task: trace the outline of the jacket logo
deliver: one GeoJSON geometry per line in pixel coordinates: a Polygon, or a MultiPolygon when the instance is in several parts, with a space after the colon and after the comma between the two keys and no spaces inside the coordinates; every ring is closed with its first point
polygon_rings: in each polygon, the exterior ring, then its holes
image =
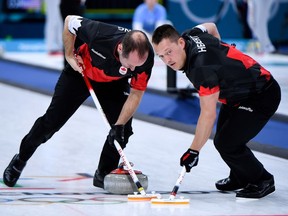
{"type": "Polygon", "coordinates": [[[119,73],[123,75],[125,75],[127,73],[128,69],[122,66],[121,66],[119,70],[119,73]]]}
{"type": "Polygon", "coordinates": [[[203,52],[207,52],[206,45],[202,42],[198,36],[189,36],[196,44],[198,51],[198,53],[203,52]]]}
{"type": "Polygon", "coordinates": [[[121,31],[126,32],[130,32],[132,30],[118,26],[118,30],[121,31]]]}
{"type": "Polygon", "coordinates": [[[99,52],[97,51],[92,48],[91,51],[100,57],[104,59],[106,59],[106,57],[99,52]]]}
{"type": "Polygon", "coordinates": [[[247,110],[245,111],[254,112],[252,111],[254,110],[249,107],[239,106],[238,109],[247,110]]]}

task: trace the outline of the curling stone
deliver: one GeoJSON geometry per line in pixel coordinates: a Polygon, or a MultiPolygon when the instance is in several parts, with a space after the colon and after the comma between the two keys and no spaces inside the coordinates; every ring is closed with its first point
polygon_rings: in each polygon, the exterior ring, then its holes
{"type": "MultiPolygon", "coordinates": [[[[131,194],[135,192],[139,192],[128,171],[128,170],[124,169],[123,167],[119,167],[104,177],[104,190],[113,194],[131,194]]],[[[148,187],[148,178],[146,175],[142,174],[142,172],[137,170],[134,170],[135,173],[145,191],[148,187]]]]}

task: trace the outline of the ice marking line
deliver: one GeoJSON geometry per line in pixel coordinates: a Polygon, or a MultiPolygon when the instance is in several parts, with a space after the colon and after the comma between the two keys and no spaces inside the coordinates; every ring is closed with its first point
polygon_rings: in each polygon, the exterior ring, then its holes
{"type": "Polygon", "coordinates": [[[20,187],[14,187],[12,188],[0,188],[0,191],[12,191],[27,190],[54,190],[57,188],[34,188],[20,187]]]}
{"type": "Polygon", "coordinates": [[[24,205],[24,203],[30,203],[34,205],[53,204],[68,204],[87,205],[91,205],[118,204],[127,203],[127,200],[123,197],[116,196],[112,197],[111,196],[107,197],[102,196],[86,196],[79,198],[79,196],[80,195],[71,197],[71,196],[60,195],[55,193],[56,194],[50,194],[48,193],[41,196],[37,193],[34,194],[39,196],[33,196],[33,194],[25,194],[27,196],[23,197],[22,195],[24,194],[18,194],[13,195],[13,198],[7,199],[9,198],[1,199],[0,200],[0,205],[24,205]]]}
{"type": "Polygon", "coordinates": [[[90,179],[86,177],[75,177],[77,178],[63,179],[58,181],[62,182],[75,181],[87,179],[90,179]]]}
{"type": "MultiPolygon", "coordinates": [[[[14,184],[16,185],[12,188],[18,188],[23,187],[19,184],[14,184]]],[[[30,180],[33,178],[20,178],[19,181],[20,179],[23,180],[30,180]]],[[[0,182],[1,184],[5,185],[3,181],[3,179],[1,179],[0,182]]],[[[1,188],[0,187],[0,189],[1,189],[1,188]]]]}
{"type": "Polygon", "coordinates": [[[60,180],[58,181],[65,182],[72,181],[76,181],[85,179],[89,179],[93,177],[94,176],[89,175],[91,174],[83,173],[78,173],[76,174],[81,176],[79,177],[69,178],[60,180]]]}
{"type": "Polygon", "coordinates": [[[0,203],[12,202],[14,200],[10,199],[4,199],[6,198],[2,199],[0,197],[0,203]]]}
{"type": "Polygon", "coordinates": [[[48,196],[50,197],[32,197],[20,198],[17,200],[27,202],[47,203],[49,204],[54,203],[71,203],[80,202],[84,200],[84,199],[72,197],[52,197],[48,196]]]}

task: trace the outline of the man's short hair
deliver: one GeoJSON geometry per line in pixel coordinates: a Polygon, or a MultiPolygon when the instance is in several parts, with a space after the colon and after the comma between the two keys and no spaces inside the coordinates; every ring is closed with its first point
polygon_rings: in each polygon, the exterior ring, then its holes
{"type": "Polygon", "coordinates": [[[124,58],[128,58],[130,52],[137,51],[139,58],[144,58],[149,51],[150,49],[149,43],[150,43],[148,38],[144,32],[137,30],[133,30],[129,32],[127,32],[122,41],[122,54],[124,58]]]}
{"type": "Polygon", "coordinates": [[[155,30],[152,36],[152,43],[157,44],[158,44],[164,39],[171,39],[169,40],[175,42],[180,38],[180,34],[177,31],[172,25],[168,24],[164,24],[155,29],[155,30]]]}

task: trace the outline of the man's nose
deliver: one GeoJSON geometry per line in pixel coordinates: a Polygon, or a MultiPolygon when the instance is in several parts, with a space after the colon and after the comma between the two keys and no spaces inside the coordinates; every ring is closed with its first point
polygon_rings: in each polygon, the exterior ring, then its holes
{"type": "Polygon", "coordinates": [[[167,64],[171,61],[171,58],[169,56],[165,56],[164,59],[164,63],[167,64]]]}

